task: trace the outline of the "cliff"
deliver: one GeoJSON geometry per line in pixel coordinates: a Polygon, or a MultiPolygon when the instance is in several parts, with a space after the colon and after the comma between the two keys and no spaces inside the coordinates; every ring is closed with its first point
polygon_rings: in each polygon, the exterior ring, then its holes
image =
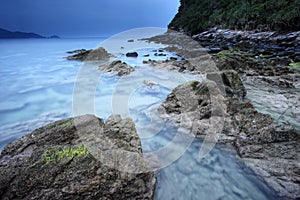
{"type": "Polygon", "coordinates": [[[300,1],[298,0],[285,1],[281,0],[269,0],[265,1],[251,0],[180,0],[181,5],[177,14],[168,27],[175,30],[183,30],[192,34],[198,33],[215,26],[222,28],[245,30],[257,30],[262,31],[266,30],[285,31],[296,31],[300,30],[300,1]]]}

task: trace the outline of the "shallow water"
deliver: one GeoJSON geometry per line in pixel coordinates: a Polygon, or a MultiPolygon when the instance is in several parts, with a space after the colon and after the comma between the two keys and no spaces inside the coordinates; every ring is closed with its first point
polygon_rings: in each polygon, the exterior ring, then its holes
{"type": "MultiPolygon", "coordinates": [[[[73,105],[74,99],[74,83],[84,80],[94,80],[91,84],[96,84],[95,91],[90,92],[90,88],[79,88],[81,98],[93,96],[92,108],[99,117],[106,118],[113,113],[121,114],[123,118],[129,116],[135,121],[138,132],[142,139],[143,152],[151,152],[160,159],[165,166],[158,174],[158,181],[155,199],[275,199],[274,193],[249,170],[243,164],[233,152],[216,147],[210,152],[209,156],[201,160],[198,158],[201,141],[184,134],[164,122],[157,114],[156,108],[176,86],[190,80],[203,80],[200,77],[157,69],[141,64],[145,57],[127,58],[120,54],[120,59],[135,67],[135,72],[123,78],[98,71],[95,63],[83,63],[75,61],[68,61],[63,58],[66,51],[84,48],[95,48],[104,39],[62,39],[58,40],[37,39],[33,40],[0,40],[0,96],[0,150],[6,144],[35,129],[50,122],[72,116],[78,104],[73,105]],[[149,86],[144,84],[144,80],[152,81],[155,85],[149,86]],[[85,79],[81,79],[76,76],[81,72],[85,79]],[[178,136],[178,140],[174,140],[174,136],[178,136]],[[192,144],[184,142],[190,140],[192,144]]],[[[153,54],[157,46],[147,48],[143,46],[139,51],[140,55],[151,54],[149,58],[156,58],[153,54]]],[[[89,107],[85,110],[83,101],[82,106],[78,113],[90,112],[89,107]]],[[[176,56],[170,53],[166,56],[176,56]]]]}

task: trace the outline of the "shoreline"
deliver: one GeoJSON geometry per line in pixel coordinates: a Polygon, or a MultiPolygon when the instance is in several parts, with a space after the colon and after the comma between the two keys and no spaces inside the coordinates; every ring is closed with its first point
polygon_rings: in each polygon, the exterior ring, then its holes
{"type": "MultiPolygon", "coordinates": [[[[300,168],[300,161],[297,153],[300,149],[299,143],[300,139],[299,125],[294,127],[280,124],[275,125],[273,119],[268,115],[258,113],[251,102],[254,99],[248,100],[241,97],[231,97],[227,95],[229,102],[228,106],[237,107],[242,110],[233,112],[229,110],[231,117],[237,115],[243,118],[237,119],[232,118],[232,121],[243,124],[237,132],[231,134],[233,127],[228,126],[224,134],[225,143],[227,143],[226,135],[233,135],[234,140],[229,139],[229,143],[233,145],[240,156],[249,167],[254,170],[257,175],[261,177],[281,196],[287,198],[298,198],[300,186],[298,182],[300,178],[296,170],[300,168]],[[253,139],[257,136],[251,134],[263,135],[260,139],[253,139]],[[251,120],[256,121],[255,124],[251,124],[251,120]],[[287,152],[280,150],[285,148],[287,152]],[[249,136],[246,131],[250,131],[249,136]],[[242,128],[246,125],[247,129],[242,128]],[[292,179],[287,177],[295,177],[292,179]],[[298,127],[298,130],[293,129],[298,127]]],[[[251,52],[245,52],[245,48],[238,47],[230,49],[229,46],[220,48],[221,39],[214,38],[213,34],[209,35],[208,31],[203,33],[204,37],[203,42],[204,44],[208,36],[208,51],[216,63],[217,71],[236,70],[243,81],[242,85],[237,86],[235,81],[229,79],[229,86],[234,90],[244,88],[243,84],[247,85],[247,92],[255,98],[260,97],[257,101],[264,102],[265,97],[274,95],[274,98],[268,98],[269,102],[265,102],[265,106],[274,106],[278,102],[277,95],[285,96],[287,103],[287,108],[282,107],[282,114],[279,118],[285,115],[293,119],[298,115],[294,113],[300,110],[300,100],[299,102],[300,89],[299,85],[300,77],[297,67],[292,68],[289,64],[295,62],[289,57],[279,58],[279,63],[271,56],[261,59],[257,57],[251,52]],[[256,84],[268,85],[274,89],[270,92],[260,93],[260,95],[254,95],[253,90],[249,89],[251,83],[256,84]],[[290,88],[295,88],[294,93],[289,91],[290,88]],[[290,109],[291,115],[286,111],[290,109]],[[292,108],[289,101],[293,102],[292,108]]],[[[177,33],[169,30],[169,33],[148,39],[150,42],[164,43],[168,43],[166,37],[173,41],[173,36],[177,33]]],[[[298,37],[292,32],[293,39],[297,41],[294,48],[295,52],[292,53],[293,58],[299,59],[298,56],[300,50],[298,44],[300,41],[300,32],[297,32],[298,37]]],[[[165,109],[172,109],[168,112],[172,113],[174,108],[166,100],[165,105],[165,109]]],[[[183,105],[190,100],[186,99],[178,102],[178,105],[183,105]]],[[[197,66],[200,72],[210,73],[201,67],[197,66]]],[[[188,90],[189,86],[185,86],[181,91],[188,90]]],[[[204,55],[199,55],[200,60],[204,58],[204,55]]],[[[176,99],[181,99],[174,92],[176,99]]],[[[256,43],[252,44],[255,51],[256,43]]],[[[201,33],[196,36],[199,39],[201,33]]],[[[181,51],[175,52],[180,55],[181,51]]],[[[296,124],[300,122],[295,119],[296,124]]],[[[275,107],[275,110],[280,108],[281,107],[275,107]]],[[[170,115],[170,119],[175,117],[170,115]]],[[[232,37],[228,40],[234,40],[232,37]]],[[[187,67],[186,71],[190,72],[187,67]]],[[[261,52],[260,48],[257,52],[261,52]]],[[[192,117],[192,120],[197,119],[192,117]]],[[[275,48],[277,53],[279,51],[275,48]]]]}
{"type": "MultiPolygon", "coordinates": [[[[299,186],[297,183],[298,178],[295,174],[299,168],[298,159],[296,154],[299,149],[299,132],[288,126],[283,126],[279,127],[273,123],[273,119],[268,115],[258,113],[250,101],[244,98],[246,90],[244,86],[246,78],[251,82],[260,81],[259,77],[267,77],[263,82],[270,85],[282,88],[280,95],[285,92],[285,88],[295,87],[299,87],[298,71],[284,65],[277,70],[270,69],[268,58],[263,62],[258,59],[254,61],[251,54],[237,50],[229,51],[228,50],[215,52],[211,55],[204,48],[198,49],[198,42],[194,43],[189,36],[181,35],[177,38],[165,36],[155,36],[153,41],[160,42],[162,41],[168,44],[175,44],[186,45],[186,41],[190,42],[187,49],[179,46],[169,46],[164,49],[173,51],[186,59],[182,61],[170,60],[165,62],[149,63],[150,66],[156,65],[156,67],[168,69],[168,66],[172,66],[171,70],[176,70],[180,72],[187,72],[193,74],[205,74],[219,91],[221,96],[217,100],[224,111],[221,115],[225,118],[224,125],[225,128],[220,136],[219,141],[222,144],[228,144],[233,147],[246,164],[283,197],[288,198],[296,198],[300,196],[298,192],[299,186]],[[289,78],[295,75],[297,79],[291,82],[289,78]],[[247,67],[241,69],[241,63],[247,67]],[[295,177],[291,181],[289,177],[295,177]],[[286,189],[283,185],[288,184],[286,189]],[[281,163],[276,163],[278,159],[281,163]],[[165,40],[167,38],[171,40],[165,40]]],[[[197,131],[192,133],[203,139],[209,132],[200,132],[203,124],[207,125],[207,120],[213,117],[209,114],[212,104],[208,98],[204,98],[205,105],[191,102],[196,108],[188,120],[197,121],[197,131]],[[205,113],[201,119],[197,118],[198,114],[205,113]]],[[[180,114],[169,115],[178,110],[182,113],[187,112],[182,108],[185,104],[190,102],[190,99],[179,101],[183,94],[179,94],[178,105],[173,108],[174,105],[168,103],[169,100],[174,100],[174,98],[167,98],[163,104],[165,117],[180,122],[180,114]]],[[[207,91],[198,90],[207,86],[202,84],[193,84],[189,83],[178,86],[178,90],[187,92],[184,96],[189,97],[195,89],[201,92],[200,99],[208,95],[207,91]]],[[[191,128],[183,121],[181,125],[186,128],[191,128]]],[[[177,95],[174,89],[170,95],[177,95]]],[[[221,113],[215,113],[218,117],[221,113]]],[[[120,70],[119,67],[113,70],[120,70]]],[[[297,102],[297,92],[295,97],[297,102]]],[[[20,142],[21,139],[15,142],[20,142]]],[[[286,92],[287,95],[291,94],[286,92]]]]}

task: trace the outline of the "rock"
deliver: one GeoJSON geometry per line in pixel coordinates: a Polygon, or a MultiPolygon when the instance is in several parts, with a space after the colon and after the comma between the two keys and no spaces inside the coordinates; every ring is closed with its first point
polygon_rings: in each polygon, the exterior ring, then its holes
{"type": "Polygon", "coordinates": [[[151,88],[156,85],[157,85],[157,83],[153,81],[149,80],[144,80],[143,83],[147,86],[151,88]]]}
{"type": "Polygon", "coordinates": [[[218,119],[223,115],[225,110],[224,99],[221,92],[215,83],[208,80],[202,83],[195,81],[191,81],[175,88],[168,96],[166,100],[158,109],[159,113],[163,115],[167,114],[168,118],[169,118],[174,122],[176,126],[180,126],[182,128],[190,130],[194,135],[201,134],[206,134],[203,132],[197,130],[201,129],[204,131],[210,131],[209,127],[213,125],[214,123],[209,124],[209,120],[206,120],[211,118],[218,119]]]}
{"type": "Polygon", "coordinates": [[[226,50],[228,51],[222,51],[215,55],[213,57],[219,70],[230,70],[232,69],[236,71],[241,74],[244,74],[250,76],[255,76],[259,75],[264,76],[279,76],[294,73],[287,65],[286,61],[281,61],[276,56],[276,60],[269,58],[267,59],[256,56],[252,53],[240,51],[232,51],[226,50]]]}
{"type": "Polygon", "coordinates": [[[135,42],[133,41],[135,40],[131,39],[126,42],[135,42]]]}
{"type": "Polygon", "coordinates": [[[244,98],[245,97],[247,93],[245,88],[237,72],[232,70],[228,70],[226,71],[216,72],[207,74],[207,79],[211,80],[215,82],[216,82],[219,87],[220,90],[224,90],[225,89],[226,94],[232,97],[235,96],[242,98],[244,98]]]}
{"type": "Polygon", "coordinates": [[[299,42],[300,37],[300,31],[287,33],[267,32],[243,31],[238,31],[226,29],[213,28],[209,30],[193,36],[193,39],[199,41],[202,45],[205,44],[204,46],[210,46],[213,48],[221,48],[225,46],[232,45],[239,48],[250,47],[260,47],[264,46],[264,47],[273,51],[280,50],[278,49],[285,50],[281,47],[291,47],[295,48],[299,42]]]}
{"type": "Polygon", "coordinates": [[[88,50],[84,49],[80,49],[76,50],[68,51],[65,53],[72,54],[79,54],[84,53],[88,50]]]}
{"type": "Polygon", "coordinates": [[[143,61],[143,64],[148,64],[152,66],[153,67],[170,70],[176,70],[180,72],[186,71],[191,72],[192,72],[195,70],[195,66],[191,64],[188,60],[181,60],[179,61],[174,59],[159,61],[161,60],[153,60],[149,59],[143,61]]]}
{"type": "Polygon", "coordinates": [[[166,54],[162,53],[156,53],[153,55],[158,56],[166,56],[166,54]]]}
{"type": "Polygon", "coordinates": [[[82,49],[80,50],[70,51],[66,53],[75,53],[75,55],[68,56],[67,59],[70,60],[88,61],[101,61],[108,60],[111,56],[104,48],[100,47],[98,49],[88,50],[82,49]]]}
{"type": "Polygon", "coordinates": [[[102,71],[109,72],[116,74],[119,76],[122,76],[127,75],[134,71],[134,68],[130,66],[126,63],[119,60],[106,64],[102,65],[101,65],[97,68],[102,71]]]}
{"type": "Polygon", "coordinates": [[[153,199],[155,184],[155,174],[149,170],[147,163],[142,156],[141,144],[132,119],[122,119],[118,116],[111,116],[105,124],[103,120],[91,115],[86,115],[55,122],[44,127],[38,129],[14,142],[11,143],[5,147],[0,156],[0,195],[1,199],[153,199]]]}
{"type": "MultiPolygon", "coordinates": [[[[229,71],[220,73],[221,78],[216,81],[224,81],[226,86],[233,92],[225,98],[219,89],[215,90],[221,84],[210,81],[206,81],[202,83],[196,82],[189,82],[175,88],[168,96],[166,100],[159,108],[159,112],[162,116],[167,118],[177,126],[181,128],[189,129],[191,133],[203,139],[222,144],[228,144],[234,146],[241,158],[260,176],[266,181],[268,185],[275,189],[282,198],[300,198],[300,173],[300,159],[299,155],[300,147],[300,132],[293,129],[281,126],[277,128],[272,119],[269,115],[258,113],[250,101],[240,99],[244,94],[245,89],[241,85],[241,80],[236,78],[238,73],[229,71]]],[[[212,80],[216,80],[217,73],[208,75],[212,80]]]]}
{"type": "Polygon", "coordinates": [[[195,74],[207,74],[208,80],[202,83],[196,82],[186,83],[175,88],[161,105],[158,110],[160,114],[179,129],[188,129],[188,132],[208,142],[223,144],[234,148],[249,167],[284,199],[300,199],[300,159],[299,154],[300,150],[299,127],[299,72],[295,66],[300,54],[299,43],[300,39],[299,32],[295,32],[290,35],[271,32],[252,32],[224,30],[215,28],[193,37],[199,42],[190,46],[193,42],[178,33],[169,32],[159,36],[151,37],[148,41],[169,45],[166,50],[176,53],[187,61],[148,62],[151,66],[195,74]],[[213,63],[207,55],[203,55],[198,43],[207,48],[219,48],[220,52],[212,53],[213,63]],[[272,114],[272,116],[257,112],[256,108],[263,112],[272,114]],[[248,95],[245,99],[246,91],[244,86],[246,86],[248,95]],[[282,124],[292,124],[294,128],[282,124]],[[242,82],[238,75],[242,75],[242,82]],[[193,51],[196,46],[197,50],[193,51]]]}
{"type": "Polygon", "coordinates": [[[209,53],[217,53],[223,50],[220,48],[211,48],[213,47],[207,49],[208,54],[209,53]]]}
{"type": "Polygon", "coordinates": [[[126,57],[138,57],[138,53],[136,52],[128,52],[127,54],[126,52],[126,57]]]}
{"type": "Polygon", "coordinates": [[[170,57],[170,60],[173,61],[179,60],[175,57],[170,57]]]}

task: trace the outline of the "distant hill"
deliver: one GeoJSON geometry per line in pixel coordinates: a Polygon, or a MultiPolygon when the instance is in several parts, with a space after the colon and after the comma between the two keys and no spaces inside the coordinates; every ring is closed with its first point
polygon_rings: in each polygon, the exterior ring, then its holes
{"type": "MultiPolygon", "coordinates": [[[[38,34],[34,33],[18,32],[20,31],[13,32],[3,29],[0,28],[0,38],[5,39],[22,38],[48,38],[43,36],[42,36],[38,34]]],[[[53,35],[55,36],[48,37],[51,38],[58,38],[60,37],[53,35]]]]}

